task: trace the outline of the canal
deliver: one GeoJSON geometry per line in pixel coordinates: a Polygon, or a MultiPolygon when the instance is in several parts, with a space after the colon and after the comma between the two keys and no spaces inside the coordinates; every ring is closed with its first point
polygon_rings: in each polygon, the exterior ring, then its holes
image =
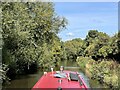
{"type": "MultiPolygon", "coordinates": [[[[18,77],[14,80],[13,80],[10,82],[4,85],[3,84],[3,88],[32,88],[35,84],[40,78],[43,74],[44,71],[38,70],[39,71],[34,74],[25,75],[23,76],[24,75],[16,76],[18,77]]],[[[89,87],[95,88],[99,87],[99,88],[103,85],[98,84],[100,83],[95,80],[92,80],[87,77],[80,69],[80,67],[78,67],[76,63],[72,61],[66,62],[68,61],[63,61],[65,62],[61,62],[60,65],[60,66],[63,65],[66,71],[67,70],[76,71],[80,73],[87,85],[89,87]]]]}

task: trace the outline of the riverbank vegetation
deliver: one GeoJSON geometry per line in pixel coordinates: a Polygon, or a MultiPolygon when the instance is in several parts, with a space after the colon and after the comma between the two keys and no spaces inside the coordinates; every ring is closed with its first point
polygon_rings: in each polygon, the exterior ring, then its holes
{"type": "MultiPolygon", "coordinates": [[[[50,2],[39,2],[35,3],[29,2],[2,2],[0,6],[1,6],[2,12],[2,29],[1,33],[2,39],[1,48],[2,46],[2,63],[7,66],[6,67],[7,69],[6,70],[2,69],[2,71],[7,72],[3,75],[6,76],[7,76],[11,79],[14,79],[16,75],[24,74],[33,73],[37,70],[38,67],[43,68],[48,68],[52,66],[53,67],[58,64],[56,63],[61,59],[60,56],[63,56],[60,40],[57,35],[59,31],[64,29],[66,28],[67,20],[63,17],[60,16],[55,13],[54,4],[50,2]]],[[[5,80],[3,77],[3,81],[5,80]]]]}
{"type": "Polygon", "coordinates": [[[64,60],[70,60],[76,62],[84,72],[86,72],[90,78],[95,79],[96,79],[100,82],[105,84],[112,88],[116,88],[120,85],[118,85],[119,81],[118,77],[120,68],[120,58],[119,60],[120,52],[120,41],[119,37],[120,33],[116,33],[115,35],[111,36],[107,35],[106,33],[100,32],[97,30],[90,30],[87,35],[85,39],[82,39],[78,38],[64,42],[63,43],[57,35],[61,30],[65,29],[67,24],[67,20],[63,17],[61,17],[55,13],[54,4],[50,2],[39,2],[35,3],[25,2],[3,2],[1,3],[2,13],[2,31],[0,32],[1,38],[0,42],[0,46],[2,49],[2,63],[0,71],[2,74],[3,81],[9,80],[10,79],[14,79],[16,75],[26,74],[33,73],[39,68],[42,69],[48,69],[51,67],[59,66],[59,63],[64,60]]]}
{"type": "Polygon", "coordinates": [[[78,64],[80,66],[81,70],[85,72],[89,77],[93,79],[97,79],[100,83],[103,83],[107,85],[108,87],[113,88],[118,88],[119,85],[118,85],[120,81],[119,80],[118,78],[120,70],[120,62],[119,55],[120,57],[119,45],[120,47],[118,33],[111,37],[105,33],[101,32],[99,32],[96,30],[90,30],[88,33],[88,34],[84,40],[80,41],[82,39],[75,39],[70,41],[65,42],[66,45],[67,43],[66,50],[73,50],[75,51],[71,54],[70,51],[67,53],[70,53],[70,55],[75,56],[76,56],[74,59],[78,64]],[[79,47],[77,43],[81,44],[79,47]],[[80,42],[77,41],[79,40],[80,42]],[[74,45],[73,43],[74,41],[74,45]],[[76,40],[76,43],[75,41],[76,40]]]}
{"type": "Polygon", "coordinates": [[[115,61],[111,60],[107,61],[109,60],[107,59],[108,60],[104,59],[101,61],[97,60],[99,61],[96,61],[89,57],[81,57],[77,58],[77,60],[78,64],[84,73],[86,73],[86,75],[90,78],[94,80],[94,79],[99,81],[99,83],[105,85],[110,88],[113,89],[118,88],[120,80],[119,82],[119,80],[120,64],[119,64],[115,61]]]}

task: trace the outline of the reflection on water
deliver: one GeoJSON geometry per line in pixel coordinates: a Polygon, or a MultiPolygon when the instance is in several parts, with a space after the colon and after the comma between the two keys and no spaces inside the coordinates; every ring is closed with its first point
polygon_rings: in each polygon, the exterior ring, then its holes
{"type": "Polygon", "coordinates": [[[34,74],[24,75],[26,76],[21,75],[19,76],[14,80],[13,80],[9,83],[3,86],[5,88],[32,88],[42,75],[43,73],[43,71],[38,71],[38,72],[34,74]]]}
{"type": "MultiPolygon", "coordinates": [[[[43,71],[38,70],[38,72],[34,74],[31,74],[23,76],[18,76],[17,79],[13,80],[8,84],[7,84],[2,87],[9,88],[32,88],[35,84],[40,78],[43,74],[43,71]]],[[[75,71],[79,73],[80,73],[80,74],[86,83],[89,88],[90,86],[89,81],[92,81],[90,80],[89,80],[87,76],[80,70],[80,66],[79,68],[76,63],[71,61],[67,62],[68,61],[63,61],[65,62],[61,62],[60,65],[61,67],[61,65],[64,66],[65,70],[75,71]]],[[[58,68],[57,66],[56,68],[58,68]]]]}

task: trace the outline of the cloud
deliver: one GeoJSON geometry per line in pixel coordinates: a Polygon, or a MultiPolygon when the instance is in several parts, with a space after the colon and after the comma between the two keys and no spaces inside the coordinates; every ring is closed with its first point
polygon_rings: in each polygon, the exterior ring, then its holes
{"type": "Polygon", "coordinates": [[[69,36],[74,36],[74,34],[70,32],[65,35],[69,36]]]}
{"type": "Polygon", "coordinates": [[[74,38],[80,38],[84,39],[86,36],[89,30],[93,29],[101,31],[111,35],[112,33],[117,32],[118,28],[118,10],[117,3],[56,3],[56,8],[55,8],[58,14],[64,16],[68,21],[67,30],[63,30],[63,31],[59,33],[60,39],[61,37],[63,41],[70,40],[74,38]],[[64,8],[61,8],[62,7],[64,8]]]}

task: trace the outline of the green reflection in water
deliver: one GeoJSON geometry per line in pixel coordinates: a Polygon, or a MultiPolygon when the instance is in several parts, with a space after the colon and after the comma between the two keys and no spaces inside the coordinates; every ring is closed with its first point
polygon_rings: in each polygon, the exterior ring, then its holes
{"type": "MultiPolygon", "coordinates": [[[[43,71],[39,70],[38,71],[38,72],[34,74],[24,75],[25,76],[21,75],[16,78],[16,79],[11,81],[10,83],[3,86],[5,88],[32,88],[35,84],[40,78],[43,74],[43,71]]],[[[80,73],[86,83],[88,87],[94,87],[92,88],[97,87],[101,87],[102,85],[97,82],[99,81],[89,79],[80,69],[81,68],[77,66],[76,62],[70,61],[69,62],[66,60],[67,61],[61,62],[59,64],[60,67],[61,65],[65,67],[65,70],[76,71],[80,73]]],[[[59,67],[55,67],[54,71],[55,70],[59,70],[59,67]]]]}

